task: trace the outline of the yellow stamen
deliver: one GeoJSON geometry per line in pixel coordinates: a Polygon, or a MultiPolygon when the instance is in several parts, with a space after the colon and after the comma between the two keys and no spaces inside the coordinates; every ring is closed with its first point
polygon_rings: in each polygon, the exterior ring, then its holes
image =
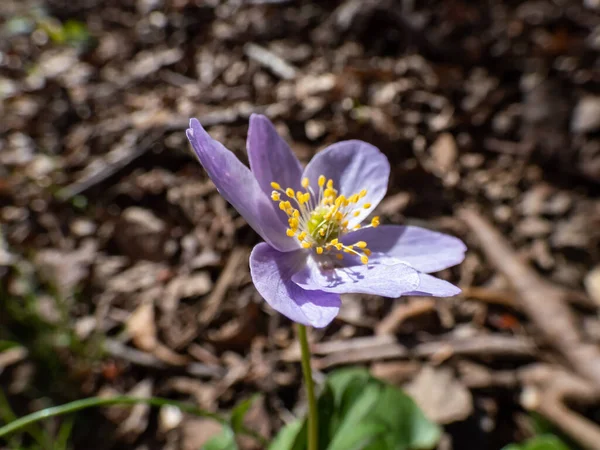
{"type": "MultiPolygon", "coordinates": [[[[318,195],[310,188],[310,180],[306,177],[301,180],[301,186],[306,191],[296,191],[289,187],[283,190],[278,182],[272,182],[271,186],[274,190],[271,194],[271,199],[277,202],[280,209],[287,213],[289,228],[285,230],[287,236],[297,238],[302,248],[307,249],[315,249],[316,254],[320,255],[333,250],[336,258],[342,260],[344,254],[351,254],[356,256],[366,265],[371,252],[367,247],[367,242],[359,241],[350,245],[344,245],[339,239],[348,232],[349,218],[361,216],[361,211],[372,207],[371,202],[358,206],[359,201],[366,196],[367,191],[363,190],[348,196],[340,194],[335,188],[333,179],[327,179],[324,175],[320,175],[317,181],[319,188],[318,195]],[[282,200],[283,195],[287,196],[290,200],[282,200]]],[[[381,223],[378,216],[372,219],[369,226],[376,227],[381,223]]],[[[360,229],[362,225],[356,224],[351,229],[360,229]]]]}

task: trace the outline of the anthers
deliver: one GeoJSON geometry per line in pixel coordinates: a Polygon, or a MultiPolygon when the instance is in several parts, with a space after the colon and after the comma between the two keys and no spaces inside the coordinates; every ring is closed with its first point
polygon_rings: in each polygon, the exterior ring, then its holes
{"type": "MultiPolygon", "coordinates": [[[[306,178],[301,179],[301,185],[304,192],[290,188],[282,188],[278,182],[271,182],[272,191],[271,198],[288,217],[288,228],[286,232],[286,236],[298,239],[302,248],[307,249],[313,249],[319,255],[329,253],[334,254],[337,259],[343,259],[344,253],[356,255],[363,264],[367,264],[371,253],[365,241],[359,241],[351,245],[342,244],[339,239],[349,231],[361,229],[360,223],[348,229],[351,219],[359,216],[361,212],[371,208],[371,203],[366,202],[362,203],[362,199],[368,194],[366,188],[348,197],[339,194],[335,188],[333,180],[321,175],[317,179],[318,191],[314,191],[310,185],[310,180],[306,178]]],[[[377,216],[372,219],[370,224],[364,227],[378,227],[381,221],[377,216]]]]}

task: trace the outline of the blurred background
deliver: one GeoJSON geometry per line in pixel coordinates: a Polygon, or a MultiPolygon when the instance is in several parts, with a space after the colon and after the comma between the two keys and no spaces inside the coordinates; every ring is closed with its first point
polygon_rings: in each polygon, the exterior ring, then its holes
{"type": "MultiPolygon", "coordinates": [[[[439,275],[463,287],[463,295],[449,299],[407,298],[398,301],[359,295],[344,296],[341,314],[329,328],[313,332],[316,369],[323,374],[338,366],[357,365],[409,392],[430,419],[445,427],[438,449],[499,449],[545,428],[580,449],[582,423],[592,444],[600,431],[600,403],[593,368],[573,355],[585,348],[585,360],[598,365],[600,330],[600,1],[596,0],[354,0],[332,1],[239,0],[1,0],[0,17],[0,423],[36,410],[93,395],[159,396],[188,401],[211,411],[225,411],[257,392],[262,394],[246,418],[247,425],[270,437],[304,407],[298,351],[290,322],[267,307],[250,282],[247,258],[258,237],[217,192],[191,153],[184,132],[190,117],[197,117],[210,133],[246,162],[245,137],[250,113],[269,116],[304,164],[318,150],[338,140],[361,139],[380,147],[392,163],[391,189],[376,211],[385,223],[418,225],[456,235],[470,246],[465,263],[439,275]],[[549,407],[540,399],[560,397],[551,383],[559,372],[588,388],[571,409],[549,407]]],[[[169,408],[132,407],[96,409],[42,424],[46,445],[26,435],[0,444],[5,449],[198,449],[220,426],[169,408]]],[[[250,440],[242,448],[259,448],[250,440]]]]}

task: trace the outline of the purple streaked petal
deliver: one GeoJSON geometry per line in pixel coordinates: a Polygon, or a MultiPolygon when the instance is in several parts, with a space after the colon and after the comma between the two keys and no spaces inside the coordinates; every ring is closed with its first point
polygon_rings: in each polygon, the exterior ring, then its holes
{"type": "Polygon", "coordinates": [[[308,177],[313,190],[318,184],[318,178],[321,174],[334,181],[334,188],[347,197],[357,193],[366,188],[367,194],[358,205],[370,203],[370,208],[361,208],[359,216],[350,218],[349,224],[350,228],[364,220],[384,197],[387,190],[390,168],[389,162],[383,153],[372,145],[362,141],[350,140],[333,144],[315,155],[306,167],[303,177],[308,177]]]}
{"type": "Polygon", "coordinates": [[[306,291],[291,281],[292,274],[305,265],[307,255],[305,251],[299,250],[293,252],[281,253],[265,243],[260,243],[253,248],[250,258],[250,267],[253,283],[258,291],[271,307],[295,322],[317,328],[325,327],[337,316],[341,303],[339,295],[318,290],[306,291]]]}
{"type": "MultiPolygon", "coordinates": [[[[345,260],[339,261],[330,259],[324,264],[320,264],[313,255],[308,259],[308,263],[292,276],[292,280],[301,287],[308,290],[320,290],[337,294],[348,293],[358,293],[378,295],[393,298],[397,298],[408,292],[414,291],[419,285],[419,275],[417,271],[408,265],[400,262],[393,264],[370,263],[367,265],[356,263],[357,259],[345,256],[345,260]]],[[[324,258],[319,258],[322,263],[324,258]]]]}
{"type": "Polygon", "coordinates": [[[274,204],[261,190],[256,179],[249,169],[239,161],[237,157],[220,143],[209,136],[197,119],[190,119],[190,128],[185,132],[200,162],[217,188],[220,193],[245,219],[254,230],[267,242],[280,251],[289,251],[297,249],[299,246],[296,240],[288,238],[285,234],[285,226],[276,214],[274,204]]]}
{"type": "Polygon", "coordinates": [[[367,242],[368,247],[373,253],[371,259],[375,259],[380,255],[385,255],[405,262],[419,271],[426,273],[436,272],[463,262],[466,245],[459,238],[418,227],[408,226],[382,225],[376,228],[364,228],[345,235],[341,240],[344,244],[349,245],[359,241],[367,242]]]}
{"type": "Polygon", "coordinates": [[[273,190],[270,184],[274,181],[281,185],[283,189],[290,187],[296,191],[301,188],[302,167],[299,161],[289,146],[279,135],[270,120],[265,115],[251,114],[248,132],[247,147],[250,167],[262,190],[269,196],[273,190]]]}
{"type": "Polygon", "coordinates": [[[427,274],[420,273],[420,283],[418,287],[415,291],[407,293],[406,295],[421,296],[448,297],[457,295],[461,293],[461,289],[446,281],[427,274]]]}

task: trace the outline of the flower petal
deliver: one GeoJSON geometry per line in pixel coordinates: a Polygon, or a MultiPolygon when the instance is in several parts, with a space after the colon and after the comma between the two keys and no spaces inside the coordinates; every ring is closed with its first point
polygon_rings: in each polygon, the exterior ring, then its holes
{"type": "Polygon", "coordinates": [[[251,114],[248,132],[247,147],[250,167],[262,190],[269,196],[272,191],[271,182],[275,181],[285,189],[289,186],[296,191],[301,188],[302,167],[299,161],[288,145],[279,135],[270,120],[265,115],[251,114]]]}
{"type": "Polygon", "coordinates": [[[368,192],[359,204],[370,204],[369,208],[361,208],[358,217],[352,217],[349,223],[350,228],[364,220],[384,197],[387,190],[390,168],[389,162],[384,154],[374,146],[365,142],[357,140],[350,140],[333,144],[315,155],[306,168],[303,176],[308,178],[312,187],[318,186],[318,178],[321,174],[334,181],[334,187],[339,193],[347,197],[358,193],[365,188],[368,192]]]}
{"type": "Polygon", "coordinates": [[[324,264],[320,264],[315,257],[310,256],[305,266],[301,268],[293,275],[292,280],[302,288],[310,290],[317,289],[327,292],[342,294],[343,293],[358,293],[378,295],[393,298],[397,298],[408,292],[414,291],[419,285],[419,275],[417,271],[408,265],[400,262],[393,264],[370,263],[366,265],[360,263],[356,264],[354,258],[348,258],[348,266],[345,260],[336,261],[338,267],[327,268],[334,261],[329,261],[324,264]]]}
{"type": "Polygon", "coordinates": [[[383,225],[376,228],[364,228],[345,235],[341,240],[345,244],[349,245],[359,241],[365,241],[373,254],[372,259],[384,254],[407,263],[419,271],[427,273],[434,272],[462,263],[466,249],[465,244],[459,239],[452,236],[418,227],[410,226],[383,225]]]}
{"type": "Polygon", "coordinates": [[[446,281],[427,274],[420,273],[420,282],[419,287],[415,291],[407,293],[406,295],[423,296],[445,297],[449,297],[457,295],[461,293],[461,289],[446,281]]]}
{"type": "Polygon", "coordinates": [[[291,281],[291,275],[306,263],[306,252],[302,250],[293,252],[281,253],[265,243],[260,243],[254,247],[250,257],[250,267],[252,279],[256,288],[271,307],[295,322],[319,328],[327,326],[337,315],[341,304],[339,295],[318,290],[306,291],[291,281]]]}
{"type": "Polygon", "coordinates": [[[285,235],[285,224],[278,218],[272,201],[263,193],[251,171],[230,151],[217,141],[211,138],[196,119],[190,119],[190,127],[186,133],[200,162],[217,188],[220,193],[245,219],[256,232],[267,242],[280,251],[290,251],[298,248],[299,244],[285,235]]]}

